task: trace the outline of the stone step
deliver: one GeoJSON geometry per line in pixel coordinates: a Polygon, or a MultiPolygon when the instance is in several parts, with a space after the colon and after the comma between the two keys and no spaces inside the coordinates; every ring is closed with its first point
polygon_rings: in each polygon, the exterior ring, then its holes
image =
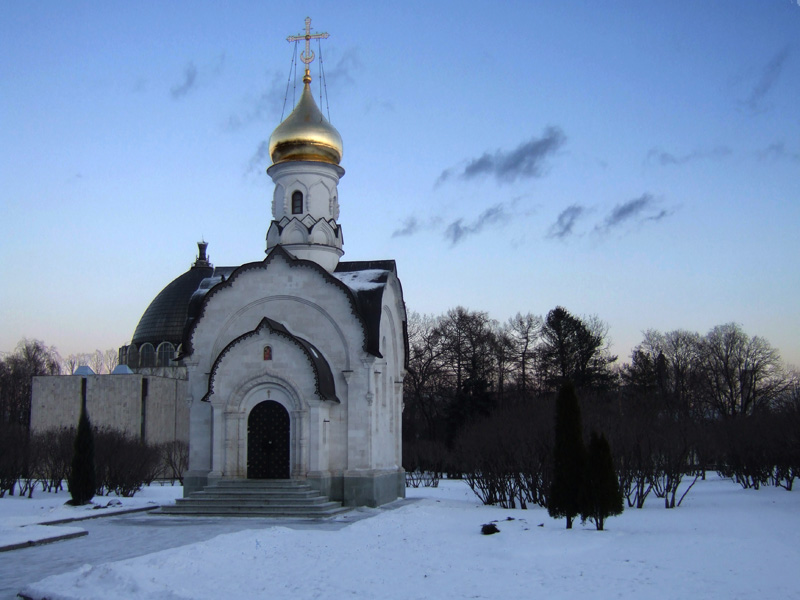
{"type": "Polygon", "coordinates": [[[302,511],[290,510],[237,510],[232,508],[226,509],[198,509],[190,511],[166,510],[162,510],[160,514],[171,516],[204,517],[256,518],[281,518],[304,519],[320,519],[332,517],[344,513],[349,509],[339,507],[323,511],[311,512],[307,510],[302,511]]]}
{"type": "Polygon", "coordinates": [[[326,503],[330,501],[325,497],[320,495],[312,498],[304,498],[302,502],[299,502],[295,499],[289,498],[257,495],[244,497],[233,496],[229,497],[201,497],[195,496],[188,498],[180,498],[176,500],[176,505],[201,505],[218,506],[225,505],[248,506],[279,505],[292,506],[314,506],[326,503]]]}
{"type": "Polygon", "coordinates": [[[231,488],[227,489],[220,489],[206,488],[191,495],[196,498],[207,497],[217,497],[221,498],[240,497],[244,498],[265,496],[276,497],[282,497],[290,499],[296,499],[313,498],[319,496],[319,493],[314,490],[268,490],[231,488]]]}
{"type": "Polygon", "coordinates": [[[238,512],[245,512],[252,509],[265,511],[276,510],[290,512],[301,512],[305,511],[318,512],[322,512],[341,507],[339,503],[327,501],[313,506],[285,504],[246,505],[240,506],[225,504],[208,504],[204,503],[178,504],[167,508],[174,509],[178,512],[190,512],[197,509],[208,510],[218,510],[238,512]]]}
{"type": "Polygon", "coordinates": [[[323,496],[302,480],[221,480],[185,498],[178,499],[175,505],[162,507],[160,514],[205,516],[321,518],[335,515],[349,510],[323,496]]]}
{"type": "Polygon", "coordinates": [[[274,489],[289,488],[293,489],[298,488],[310,488],[307,482],[294,479],[221,479],[214,484],[206,487],[211,487],[226,488],[230,487],[243,488],[267,488],[274,489]]]}
{"type": "Polygon", "coordinates": [[[227,486],[242,487],[255,486],[278,487],[284,486],[299,487],[309,487],[308,482],[297,479],[218,479],[211,487],[222,487],[227,486]]]}
{"type": "Polygon", "coordinates": [[[338,503],[327,503],[313,507],[305,506],[287,506],[279,505],[264,507],[251,506],[247,507],[240,507],[228,505],[218,506],[192,505],[193,506],[179,505],[162,508],[161,513],[173,515],[200,516],[257,516],[272,517],[289,516],[297,518],[315,518],[332,516],[348,511],[338,503]]]}

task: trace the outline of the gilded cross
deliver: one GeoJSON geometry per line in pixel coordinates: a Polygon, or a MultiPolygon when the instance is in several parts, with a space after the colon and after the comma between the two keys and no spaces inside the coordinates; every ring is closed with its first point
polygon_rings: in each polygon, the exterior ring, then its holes
{"type": "Polygon", "coordinates": [[[327,32],[311,34],[311,18],[308,16],[305,20],[305,33],[294,36],[287,37],[287,41],[294,42],[305,40],[305,50],[301,53],[300,58],[306,65],[306,71],[308,72],[309,67],[308,66],[313,60],[315,56],[314,52],[310,47],[310,40],[315,39],[325,39],[329,37],[327,32]]]}

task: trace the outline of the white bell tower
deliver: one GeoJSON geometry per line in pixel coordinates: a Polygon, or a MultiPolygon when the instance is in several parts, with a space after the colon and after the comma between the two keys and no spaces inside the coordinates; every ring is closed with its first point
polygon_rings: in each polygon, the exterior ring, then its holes
{"type": "Polygon", "coordinates": [[[317,106],[310,89],[311,77],[308,65],[314,60],[314,53],[309,46],[310,39],[328,38],[328,33],[310,34],[310,18],[306,18],[306,34],[288,37],[289,41],[305,40],[306,48],[299,58],[306,64],[301,97],[291,114],[275,129],[270,138],[269,149],[273,164],[266,170],[275,184],[272,206],[273,219],[266,235],[266,253],[279,244],[295,257],[316,262],[329,272],[333,271],[344,253],[342,231],[337,222],[339,214],[338,183],[345,171],[339,165],[343,148],[340,134],[325,118],[317,106]]]}

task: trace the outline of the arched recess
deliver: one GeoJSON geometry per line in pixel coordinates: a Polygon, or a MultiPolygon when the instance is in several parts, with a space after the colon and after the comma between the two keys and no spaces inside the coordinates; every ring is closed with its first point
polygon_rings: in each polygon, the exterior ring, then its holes
{"type": "Polygon", "coordinates": [[[331,188],[323,181],[318,181],[309,187],[308,204],[309,213],[310,212],[318,217],[324,216],[331,217],[330,210],[330,199],[332,195],[331,188]]]}
{"type": "Polygon", "coordinates": [[[281,184],[276,184],[275,189],[273,195],[273,202],[272,211],[274,215],[278,218],[284,214],[283,208],[285,196],[285,190],[281,184]]]}
{"type": "Polygon", "coordinates": [[[295,218],[287,225],[281,233],[281,239],[284,244],[301,244],[308,243],[308,228],[295,218]]]}
{"type": "MultiPolygon", "coordinates": [[[[218,405],[226,402],[229,406],[233,400],[233,395],[215,400],[215,389],[219,372],[225,373],[221,376],[228,386],[233,385],[240,387],[243,383],[250,385],[252,377],[236,382],[242,372],[248,368],[245,362],[248,358],[252,362],[253,346],[262,348],[267,342],[270,347],[270,359],[272,359],[272,346],[279,341],[287,342],[297,354],[293,366],[301,371],[308,369],[306,378],[313,383],[314,394],[319,400],[339,403],[336,393],[335,379],[329,363],[316,347],[305,339],[295,336],[280,323],[264,316],[256,328],[239,336],[229,343],[218,355],[211,368],[208,380],[208,389],[202,400],[218,405]],[[238,363],[238,368],[231,370],[225,367],[226,363],[238,363]],[[239,354],[248,351],[247,356],[239,354]]],[[[259,365],[258,371],[264,368],[259,365]]],[[[262,357],[258,362],[264,362],[262,357]]]]}
{"type": "Polygon", "coordinates": [[[313,244],[334,245],[336,236],[331,226],[324,220],[318,220],[311,229],[310,238],[310,242],[313,244]]]}
{"type": "Polygon", "coordinates": [[[252,462],[250,456],[250,417],[257,406],[267,401],[279,404],[288,416],[288,457],[289,471],[279,478],[302,476],[308,472],[309,458],[308,444],[309,418],[308,401],[302,401],[293,382],[281,378],[275,375],[263,375],[245,382],[233,393],[225,411],[232,425],[225,428],[229,435],[236,431],[236,437],[229,439],[221,445],[225,447],[224,472],[230,476],[243,477],[250,477],[249,466],[252,462]]]}

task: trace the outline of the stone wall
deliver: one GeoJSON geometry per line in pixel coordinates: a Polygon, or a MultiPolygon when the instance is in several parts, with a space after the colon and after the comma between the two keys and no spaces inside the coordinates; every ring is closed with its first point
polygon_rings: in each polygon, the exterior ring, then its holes
{"type": "MultiPolygon", "coordinates": [[[[107,427],[126,432],[135,437],[144,437],[146,442],[153,445],[175,440],[188,441],[188,427],[189,410],[186,404],[186,380],[133,374],[117,374],[113,375],[93,375],[87,377],[87,410],[93,426],[100,428],[107,427]]],[[[33,379],[33,387],[31,413],[31,430],[35,432],[66,427],[76,427],[79,418],[81,402],[81,376],[40,376],[33,379]]]]}

